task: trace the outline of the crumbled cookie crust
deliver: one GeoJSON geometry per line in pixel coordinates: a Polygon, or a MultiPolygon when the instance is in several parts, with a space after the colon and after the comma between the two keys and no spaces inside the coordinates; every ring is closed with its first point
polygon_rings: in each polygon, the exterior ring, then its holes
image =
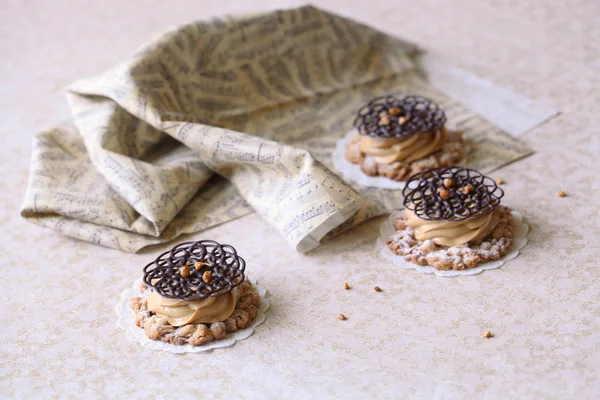
{"type": "Polygon", "coordinates": [[[347,143],[345,155],[346,160],[352,163],[359,164],[362,172],[369,176],[383,176],[395,181],[404,181],[409,177],[417,173],[430,168],[447,167],[453,166],[463,158],[464,148],[462,137],[462,131],[453,131],[447,130],[446,143],[442,149],[422,159],[409,163],[404,163],[399,161],[389,164],[378,163],[371,157],[361,152],[359,146],[359,137],[355,137],[347,143]]]}
{"type": "Polygon", "coordinates": [[[513,241],[514,231],[513,219],[509,208],[499,205],[500,219],[497,225],[490,235],[478,241],[451,247],[436,245],[432,240],[418,241],[414,235],[414,228],[405,225],[406,219],[404,214],[400,215],[394,222],[396,233],[389,238],[387,242],[388,247],[394,254],[403,256],[406,261],[423,266],[431,266],[438,270],[463,270],[475,267],[486,262],[496,261],[508,253],[513,241]]]}
{"type": "Polygon", "coordinates": [[[250,282],[246,280],[239,286],[242,292],[240,299],[230,317],[223,321],[206,324],[202,323],[190,324],[179,327],[175,327],[169,324],[167,320],[156,315],[147,309],[147,298],[152,290],[142,283],[140,290],[143,296],[130,298],[129,305],[135,316],[136,325],[144,330],[148,338],[178,345],[189,344],[195,346],[208,342],[225,338],[228,332],[232,332],[246,327],[256,317],[260,303],[260,295],[254,291],[250,282]]]}

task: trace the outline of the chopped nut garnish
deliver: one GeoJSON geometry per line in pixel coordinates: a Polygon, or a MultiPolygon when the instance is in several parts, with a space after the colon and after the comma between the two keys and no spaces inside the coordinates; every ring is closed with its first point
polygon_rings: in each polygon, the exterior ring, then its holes
{"type": "Polygon", "coordinates": [[[195,264],[195,268],[196,270],[200,270],[202,267],[206,265],[205,263],[198,261],[196,261],[195,264]]]}
{"type": "Polygon", "coordinates": [[[449,189],[450,188],[454,185],[454,181],[452,179],[448,178],[447,178],[443,180],[443,182],[444,186],[449,189]]]}
{"type": "Polygon", "coordinates": [[[442,199],[445,200],[449,198],[451,194],[449,190],[445,189],[444,189],[440,191],[440,194],[439,194],[442,199]]]}
{"type": "Polygon", "coordinates": [[[180,273],[183,278],[186,278],[190,276],[190,270],[188,266],[186,265],[180,269],[180,273]]]}
{"type": "Polygon", "coordinates": [[[389,117],[388,115],[384,115],[380,117],[379,125],[389,125],[390,121],[389,117]]]}
{"type": "Polygon", "coordinates": [[[377,292],[381,292],[382,290],[379,286],[375,286],[373,289],[377,292]]]}
{"type": "Polygon", "coordinates": [[[504,182],[502,178],[498,177],[495,179],[495,183],[498,185],[502,185],[504,182]]]}
{"type": "Polygon", "coordinates": [[[469,184],[468,184],[462,188],[462,190],[464,194],[468,194],[473,190],[473,186],[469,184]]]}
{"type": "Polygon", "coordinates": [[[389,108],[388,111],[390,115],[397,116],[401,113],[401,110],[399,108],[393,107],[391,108],[389,108]]]}
{"type": "Polygon", "coordinates": [[[483,335],[484,338],[489,338],[493,337],[493,334],[488,330],[484,332],[483,335]]]}
{"type": "Polygon", "coordinates": [[[405,117],[400,117],[398,120],[399,124],[402,125],[409,119],[405,117]]]}
{"type": "Polygon", "coordinates": [[[344,290],[349,290],[350,288],[349,284],[346,282],[344,282],[344,290]]]}
{"type": "Polygon", "coordinates": [[[347,319],[345,315],[343,314],[338,314],[337,317],[339,320],[343,320],[342,321],[347,319]]]}
{"type": "Polygon", "coordinates": [[[212,280],[212,272],[210,271],[205,271],[202,276],[202,280],[206,283],[210,283],[212,280]]]}
{"type": "Polygon", "coordinates": [[[558,193],[558,197],[566,197],[566,193],[562,190],[561,189],[558,193]]]}

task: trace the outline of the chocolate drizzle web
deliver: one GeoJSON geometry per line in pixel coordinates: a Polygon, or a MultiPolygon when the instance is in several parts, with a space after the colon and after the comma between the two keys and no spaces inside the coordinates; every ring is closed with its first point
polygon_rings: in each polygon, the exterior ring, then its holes
{"type": "Polygon", "coordinates": [[[362,135],[378,138],[401,138],[423,133],[428,133],[442,128],[447,120],[444,111],[433,101],[423,97],[410,95],[399,99],[391,94],[373,99],[359,110],[354,125],[362,135]]]}
{"type": "Polygon", "coordinates": [[[244,278],[245,263],[244,259],[237,255],[236,249],[229,245],[210,240],[203,240],[195,242],[185,242],[162,254],[153,262],[145,266],[143,280],[145,284],[155,289],[161,296],[189,301],[195,301],[210,297],[214,297],[228,292],[243,282],[244,278]],[[189,275],[185,278],[181,272],[185,265],[189,271],[189,275]],[[209,271],[211,276],[207,283],[203,278],[204,273],[209,271]],[[197,269],[196,262],[202,263],[197,269]]]}
{"type": "Polygon", "coordinates": [[[407,182],[403,190],[404,206],[415,213],[418,217],[424,220],[434,220],[461,221],[472,217],[491,213],[499,204],[505,192],[490,178],[473,169],[455,167],[453,168],[439,168],[426,170],[412,176],[407,182]]]}

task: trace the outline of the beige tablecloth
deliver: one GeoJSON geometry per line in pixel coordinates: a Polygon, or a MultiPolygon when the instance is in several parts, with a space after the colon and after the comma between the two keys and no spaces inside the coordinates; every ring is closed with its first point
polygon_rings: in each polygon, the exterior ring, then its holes
{"type": "Polygon", "coordinates": [[[522,212],[532,227],[529,244],[517,259],[500,269],[476,276],[445,279],[398,269],[373,252],[380,220],[373,220],[307,255],[293,252],[276,230],[254,214],[190,237],[233,243],[247,260],[252,275],[271,291],[272,310],[253,336],[229,349],[187,356],[147,352],[125,338],[115,324],[114,306],[121,291],[139,276],[140,268],[168,245],[151,248],[135,256],[73,240],[24,222],[18,214],[27,181],[32,135],[70,117],[61,89],[79,77],[97,75],[128,55],[151,36],[174,25],[225,13],[253,12],[297,3],[182,1],[175,5],[157,1],[80,3],[63,0],[55,2],[10,2],[1,17],[3,142],[0,152],[0,226],[4,232],[0,240],[4,278],[0,285],[3,333],[0,348],[0,397],[52,398],[67,394],[81,398],[153,397],[318,398],[596,398],[600,390],[600,315],[597,265],[600,253],[600,184],[596,171],[600,145],[596,129],[600,101],[598,3],[533,5],[521,3],[503,5],[471,1],[320,1],[317,5],[388,31],[452,60],[458,65],[541,104],[562,110],[563,115],[521,136],[537,150],[535,155],[493,173],[506,181],[504,202],[522,212]],[[496,336],[485,341],[480,333],[489,328],[496,336]],[[340,311],[349,317],[344,323],[335,318],[340,311]],[[350,291],[341,290],[345,280],[354,288],[350,291]],[[563,199],[556,195],[561,188],[569,195],[563,199]],[[384,292],[372,291],[377,284],[384,292]]]}

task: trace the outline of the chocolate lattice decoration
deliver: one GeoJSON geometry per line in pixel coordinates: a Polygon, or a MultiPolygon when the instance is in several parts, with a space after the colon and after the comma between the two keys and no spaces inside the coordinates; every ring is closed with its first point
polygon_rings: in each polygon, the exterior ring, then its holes
{"type": "Polygon", "coordinates": [[[195,242],[185,242],[162,254],[153,262],[144,267],[143,281],[147,285],[154,288],[161,296],[189,301],[195,301],[210,297],[214,297],[228,292],[243,282],[245,277],[244,272],[246,265],[244,259],[237,255],[236,249],[229,245],[210,240],[202,240],[195,242]],[[182,275],[182,268],[187,267],[186,271],[182,275]],[[196,262],[200,263],[197,269],[196,262]],[[211,279],[206,279],[209,274],[211,279]]]}
{"type": "Polygon", "coordinates": [[[373,99],[358,111],[358,115],[354,121],[354,125],[361,135],[370,136],[376,138],[400,138],[422,133],[428,133],[442,128],[446,121],[445,112],[433,101],[420,96],[407,96],[403,98],[388,95],[373,99]]]}
{"type": "Polygon", "coordinates": [[[405,207],[414,212],[420,219],[429,220],[461,221],[472,217],[491,213],[499,204],[505,192],[490,178],[473,169],[455,167],[453,168],[442,168],[428,169],[412,176],[406,183],[403,193],[405,207]]]}

